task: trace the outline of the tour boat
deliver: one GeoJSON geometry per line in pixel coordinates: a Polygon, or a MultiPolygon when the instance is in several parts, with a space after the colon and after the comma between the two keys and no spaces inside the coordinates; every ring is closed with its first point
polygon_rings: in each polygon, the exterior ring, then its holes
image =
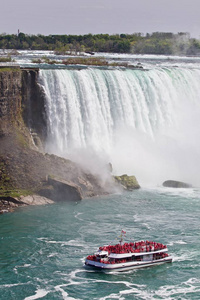
{"type": "Polygon", "coordinates": [[[86,258],[85,263],[86,266],[90,267],[107,272],[115,271],[119,272],[126,271],[139,268],[147,267],[172,262],[172,257],[167,254],[168,250],[166,246],[160,243],[151,241],[143,241],[126,243],[122,244],[122,238],[119,244],[114,245],[110,245],[99,247],[98,251],[94,255],[90,255],[86,258]]]}

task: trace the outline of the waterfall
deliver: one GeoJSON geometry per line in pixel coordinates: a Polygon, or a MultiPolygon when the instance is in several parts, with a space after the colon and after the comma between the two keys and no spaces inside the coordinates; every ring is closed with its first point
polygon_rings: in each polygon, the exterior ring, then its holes
{"type": "Polygon", "coordinates": [[[75,69],[50,69],[40,70],[40,82],[44,89],[46,97],[46,105],[48,132],[48,138],[46,144],[46,151],[81,161],[88,161],[97,155],[106,161],[111,161],[116,173],[124,172],[134,174],[144,183],[160,184],[162,180],[170,179],[185,180],[197,184],[199,173],[197,166],[200,161],[198,151],[200,136],[200,69],[191,68],[163,68],[155,67],[149,70],[89,68],[75,69]]]}

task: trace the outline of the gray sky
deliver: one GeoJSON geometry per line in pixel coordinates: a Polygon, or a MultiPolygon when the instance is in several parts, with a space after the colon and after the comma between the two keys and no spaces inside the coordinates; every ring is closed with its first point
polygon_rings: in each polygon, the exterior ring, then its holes
{"type": "Polygon", "coordinates": [[[178,33],[176,32],[189,32],[192,37],[200,38],[200,0],[54,0],[0,0],[1,13],[0,14],[0,33],[17,33],[17,29],[27,34],[36,34],[40,33],[45,35],[52,34],[68,34],[107,33],[111,34],[120,33],[132,33],[136,32],[149,33],[157,31],[178,33]]]}

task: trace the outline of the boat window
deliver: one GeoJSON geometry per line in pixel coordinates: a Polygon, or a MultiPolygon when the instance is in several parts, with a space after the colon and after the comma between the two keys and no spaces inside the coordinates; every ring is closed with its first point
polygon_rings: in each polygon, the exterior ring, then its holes
{"type": "Polygon", "coordinates": [[[136,256],[136,261],[141,261],[142,260],[142,256],[136,256]]]}

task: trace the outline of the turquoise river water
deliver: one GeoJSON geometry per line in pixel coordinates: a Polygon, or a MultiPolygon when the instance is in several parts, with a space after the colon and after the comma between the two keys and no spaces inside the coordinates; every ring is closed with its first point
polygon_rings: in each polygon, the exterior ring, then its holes
{"type": "Polygon", "coordinates": [[[100,198],[85,199],[77,203],[68,202],[38,207],[28,207],[19,209],[13,213],[0,216],[0,300],[67,299],[154,299],[200,299],[200,243],[199,239],[200,233],[200,189],[169,189],[160,187],[153,189],[142,189],[129,193],[112,195],[100,198]],[[98,247],[107,244],[116,244],[122,229],[127,231],[126,241],[146,239],[160,242],[167,245],[173,259],[173,263],[121,273],[105,274],[100,272],[88,271],[84,268],[84,260],[86,256],[96,251],[98,247]]]}

